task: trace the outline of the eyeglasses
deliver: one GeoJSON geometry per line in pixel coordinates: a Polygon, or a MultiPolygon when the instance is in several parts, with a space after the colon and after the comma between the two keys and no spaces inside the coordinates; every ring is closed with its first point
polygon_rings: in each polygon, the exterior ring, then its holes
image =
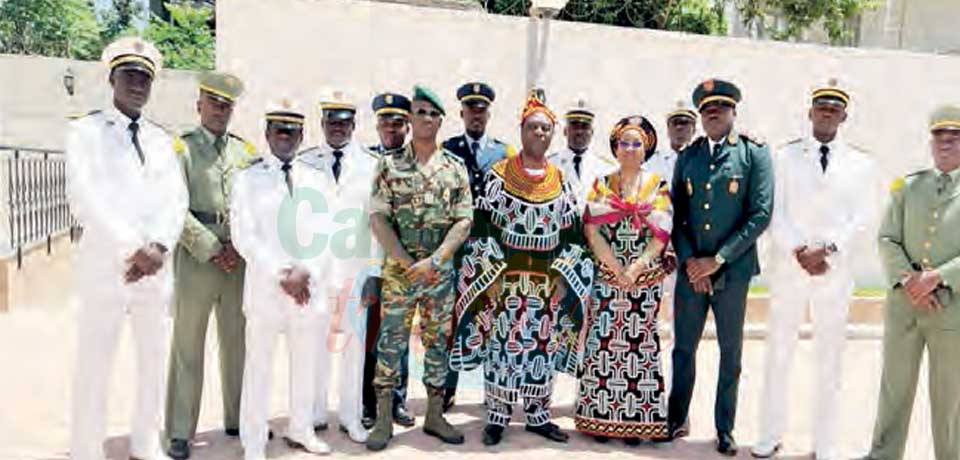
{"type": "Polygon", "coordinates": [[[442,116],[441,112],[437,110],[418,109],[415,113],[418,116],[426,118],[438,118],[442,116]]]}
{"type": "Polygon", "coordinates": [[[619,141],[617,144],[619,148],[624,149],[640,149],[644,147],[643,142],[639,141],[619,141]]]}

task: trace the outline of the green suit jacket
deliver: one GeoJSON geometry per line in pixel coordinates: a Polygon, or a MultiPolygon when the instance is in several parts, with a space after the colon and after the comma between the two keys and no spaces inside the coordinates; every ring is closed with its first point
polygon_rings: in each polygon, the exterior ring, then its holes
{"type": "Polygon", "coordinates": [[[681,271],[689,257],[713,257],[719,253],[726,262],[713,277],[716,288],[722,287],[724,280],[747,281],[759,271],[756,241],[769,225],[772,215],[774,196],[774,175],[768,148],[740,134],[733,132],[723,140],[720,153],[714,158],[707,137],[701,137],[694,141],[678,158],[674,172],[672,190],[674,205],[674,226],[672,239],[681,271]]]}

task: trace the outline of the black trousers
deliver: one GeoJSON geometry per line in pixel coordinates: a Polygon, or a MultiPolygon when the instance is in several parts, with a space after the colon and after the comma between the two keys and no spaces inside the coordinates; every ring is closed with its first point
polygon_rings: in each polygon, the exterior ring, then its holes
{"type": "Polygon", "coordinates": [[[720,352],[719,374],[714,411],[715,427],[718,433],[728,433],[733,431],[735,424],[739,382],[741,371],[741,360],[746,301],[750,279],[738,280],[725,279],[722,287],[711,294],[696,294],[685,272],[679,271],[674,299],[674,322],[675,344],[672,355],[673,363],[672,387],[669,399],[669,420],[672,426],[678,426],[687,420],[696,377],[696,355],[703,332],[708,309],[712,309],[715,321],[720,352]]]}
{"type": "MultiPolygon", "coordinates": [[[[373,384],[377,361],[376,346],[379,334],[381,319],[381,305],[379,295],[381,291],[382,279],[372,277],[364,288],[363,296],[368,308],[367,327],[365,341],[365,354],[362,396],[364,414],[372,416],[376,415],[376,393],[373,384]]],[[[394,409],[398,405],[405,405],[409,375],[409,347],[404,351],[401,363],[400,384],[394,388],[394,396],[393,401],[394,409]]]]}

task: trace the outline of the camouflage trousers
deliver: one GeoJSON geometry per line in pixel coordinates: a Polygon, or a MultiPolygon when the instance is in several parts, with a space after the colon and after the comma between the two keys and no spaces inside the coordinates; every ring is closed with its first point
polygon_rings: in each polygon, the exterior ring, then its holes
{"type": "Polygon", "coordinates": [[[401,362],[409,343],[415,315],[419,307],[421,343],[425,350],[423,384],[432,387],[443,387],[448,371],[448,340],[452,330],[451,318],[453,312],[455,279],[452,267],[442,269],[439,282],[431,285],[411,283],[404,277],[404,271],[397,263],[388,259],[384,266],[381,300],[381,324],[379,337],[377,341],[377,363],[374,385],[377,389],[394,388],[399,384],[401,362]]]}

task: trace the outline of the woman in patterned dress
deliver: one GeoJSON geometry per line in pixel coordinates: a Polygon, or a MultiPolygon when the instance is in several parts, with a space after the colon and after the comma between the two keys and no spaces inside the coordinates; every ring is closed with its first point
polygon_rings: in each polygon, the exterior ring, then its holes
{"type": "Polygon", "coordinates": [[[618,171],[596,180],[588,196],[584,222],[584,232],[598,267],[586,326],[588,330],[580,370],[575,421],[576,429],[604,443],[611,438],[623,438],[628,445],[637,445],[642,439],[655,440],[668,438],[667,413],[664,380],[661,370],[657,317],[663,279],[671,268],[663,255],[672,227],[672,208],[668,192],[668,180],[642,168],[645,155],[655,150],[658,136],[649,121],[639,115],[621,119],[610,135],[610,147],[620,166],[618,171]]]}

